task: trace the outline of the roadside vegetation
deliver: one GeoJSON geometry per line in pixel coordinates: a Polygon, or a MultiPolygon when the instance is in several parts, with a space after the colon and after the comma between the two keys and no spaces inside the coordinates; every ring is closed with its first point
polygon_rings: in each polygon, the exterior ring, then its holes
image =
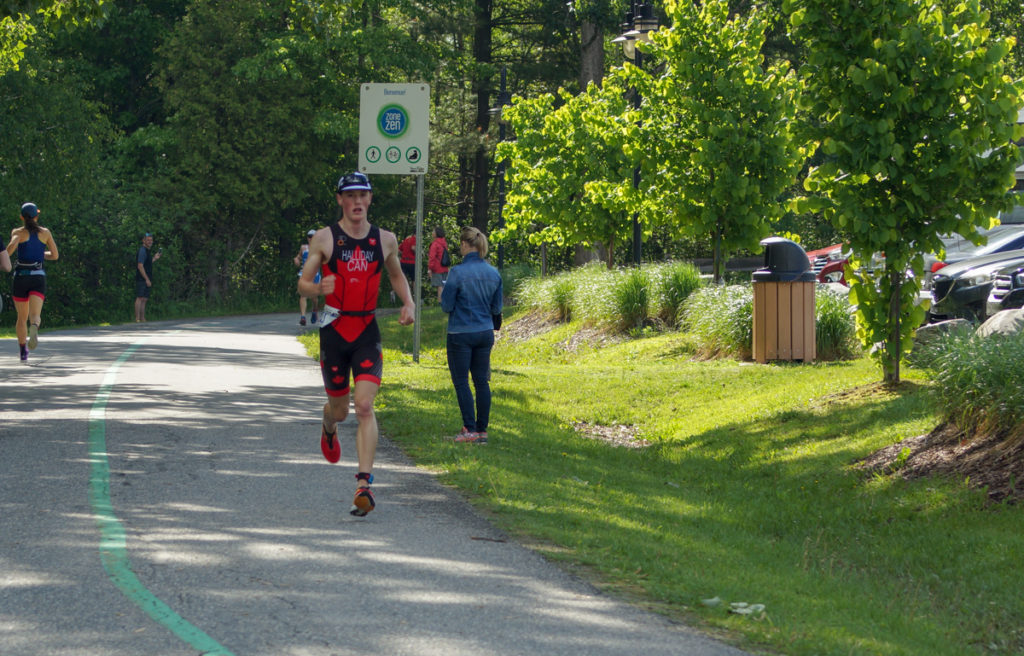
{"type": "MultiPolygon", "coordinates": [[[[902,446],[882,467],[867,467],[864,459],[929,432],[960,414],[932,380],[944,367],[911,367],[898,388],[877,383],[877,365],[859,352],[831,361],[755,365],[735,354],[729,333],[695,334],[696,316],[744,317],[739,287],[696,287],[678,309],[678,328],[648,316],[643,328],[614,328],[630,322],[609,314],[619,288],[632,288],[628,271],[607,278],[575,271],[575,285],[556,278],[527,280],[496,345],[492,360],[493,407],[488,446],[458,445],[444,438],[459,431],[460,419],[447,370],[444,348],[445,316],[434,306],[422,311],[420,363],[411,361],[412,330],[382,316],[386,368],[378,414],[383,432],[445,483],[455,486],[513,536],[611,593],[706,629],[750,651],[792,654],[1017,654],[1024,651],[1024,579],[1015,556],[1024,548],[1024,512],[1013,496],[993,501],[972,477],[956,474],[904,477],[911,449],[902,446]],[[574,298],[605,308],[599,312],[574,298]],[[707,360],[708,353],[732,354],[707,360]]],[[[978,403],[967,394],[988,371],[1003,377],[1003,369],[980,367],[959,381],[943,377],[941,385],[958,388],[966,406],[978,403]]],[[[943,357],[971,361],[980,344],[950,341],[943,357]]],[[[653,309],[659,294],[652,284],[645,295],[653,309]]],[[[664,272],[646,271],[647,281],[670,278],[664,272]]],[[[315,334],[305,339],[315,353],[315,334]]]]}

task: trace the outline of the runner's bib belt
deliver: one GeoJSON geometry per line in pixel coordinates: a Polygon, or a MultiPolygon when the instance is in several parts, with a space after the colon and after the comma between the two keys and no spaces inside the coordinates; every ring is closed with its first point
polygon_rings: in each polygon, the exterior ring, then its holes
{"type": "Polygon", "coordinates": [[[338,308],[329,305],[325,305],[321,312],[319,325],[324,326],[328,326],[341,316],[371,316],[375,314],[375,310],[359,311],[343,311],[338,308]]]}
{"type": "Polygon", "coordinates": [[[46,274],[44,270],[40,268],[36,269],[22,268],[17,268],[14,272],[14,276],[25,276],[36,275],[45,276],[46,274]]]}

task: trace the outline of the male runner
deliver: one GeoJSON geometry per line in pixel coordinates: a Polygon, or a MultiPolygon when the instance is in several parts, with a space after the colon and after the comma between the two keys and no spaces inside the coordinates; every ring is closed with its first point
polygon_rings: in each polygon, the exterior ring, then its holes
{"type": "Polygon", "coordinates": [[[397,240],[394,233],[369,224],[368,209],[372,200],[372,189],[368,178],[358,171],[342,176],[337,185],[335,196],[343,214],[338,222],[317,231],[309,245],[309,254],[298,283],[298,294],[306,296],[325,295],[320,332],[321,371],[328,400],[323,409],[321,450],[330,463],[339,462],[341,454],[336,425],[347,417],[351,395],[357,420],[356,444],[358,465],[356,493],[350,513],[363,517],[375,508],[375,499],[370,487],[373,480],[372,471],[378,439],[378,427],[374,411],[374,401],[381,382],[382,370],[381,337],[375,314],[382,269],[386,268],[392,287],[402,300],[399,322],[403,325],[413,324],[415,317],[415,306],[408,283],[400,268],[397,240]],[[320,283],[313,282],[318,271],[323,274],[320,283]],[[350,370],[353,381],[350,389],[350,370]]]}

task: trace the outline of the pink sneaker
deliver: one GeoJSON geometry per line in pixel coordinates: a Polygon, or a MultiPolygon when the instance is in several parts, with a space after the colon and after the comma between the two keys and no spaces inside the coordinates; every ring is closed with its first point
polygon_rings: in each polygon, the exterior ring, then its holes
{"type": "Polygon", "coordinates": [[[470,432],[463,429],[463,432],[458,435],[454,438],[455,442],[463,443],[482,444],[486,444],[488,439],[486,431],[482,432],[470,432]]]}

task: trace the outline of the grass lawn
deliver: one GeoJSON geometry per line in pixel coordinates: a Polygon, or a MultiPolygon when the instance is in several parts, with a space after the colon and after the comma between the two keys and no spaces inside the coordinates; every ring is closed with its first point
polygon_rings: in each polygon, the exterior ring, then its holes
{"type": "Polygon", "coordinates": [[[462,425],[444,359],[444,316],[434,306],[423,310],[420,363],[411,361],[413,331],[384,316],[385,382],[377,401],[381,430],[443,481],[461,489],[509,533],[610,591],[708,630],[752,652],[795,654],[1024,654],[1024,507],[991,504],[962,480],[906,480],[863,473],[854,462],[881,447],[930,430],[938,423],[924,378],[905,368],[903,389],[890,393],[876,385],[882,374],[870,359],[835,363],[757,365],[732,361],[693,362],[687,335],[666,334],[596,346],[584,342],[571,351],[563,346],[580,328],[566,324],[524,341],[499,340],[492,357],[493,406],[487,446],[457,445],[441,438],[455,434],[462,425]],[[648,441],[649,445],[634,449],[587,437],[576,428],[580,423],[648,441]],[[764,605],[748,614],[732,612],[737,603],[764,605]]]}

